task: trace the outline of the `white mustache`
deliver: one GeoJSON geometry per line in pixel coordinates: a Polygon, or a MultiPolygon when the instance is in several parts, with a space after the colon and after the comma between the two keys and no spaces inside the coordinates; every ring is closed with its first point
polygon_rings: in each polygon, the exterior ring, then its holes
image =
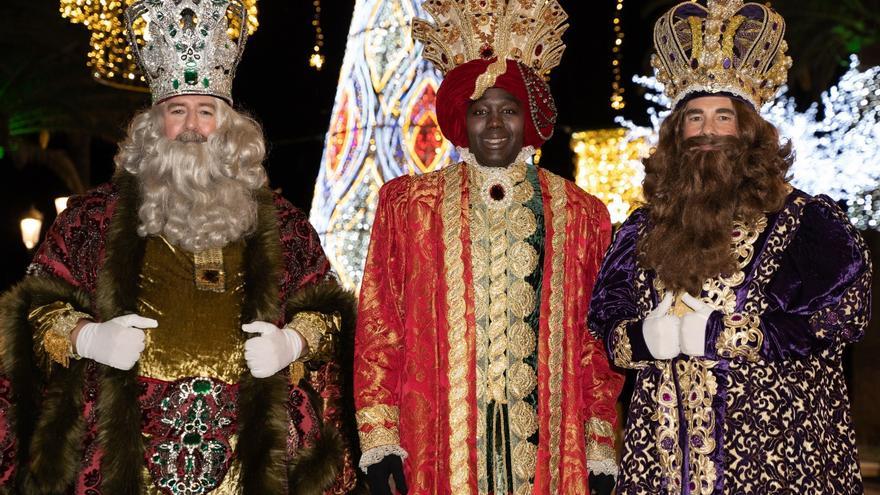
{"type": "Polygon", "coordinates": [[[203,143],[207,141],[207,137],[194,130],[186,130],[179,133],[175,139],[176,141],[186,143],[203,143]]]}

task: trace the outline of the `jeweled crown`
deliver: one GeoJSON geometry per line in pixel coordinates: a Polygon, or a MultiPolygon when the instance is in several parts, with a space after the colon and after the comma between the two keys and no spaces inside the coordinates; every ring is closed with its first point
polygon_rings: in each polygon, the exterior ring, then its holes
{"type": "Polygon", "coordinates": [[[497,59],[479,79],[474,93],[477,97],[494,84],[495,78],[504,73],[507,60],[516,60],[529,67],[545,79],[551,70],[559,64],[565,47],[560,37],[569,26],[565,22],[568,17],[557,0],[427,0],[422,5],[434,20],[434,24],[422,19],[413,19],[412,36],[424,44],[423,57],[433,62],[438,69],[445,74],[457,66],[476,59],[497,59]]]}
{"type": "Polygon", "coordinates": [[[727,93],[744,99],[758,109],[774,97],[778,89],[787,79],[787,72],[791,65],[791,58],[786,55],[787,45],[784,39],[785,24],[783,18],[770,7],[755,3],[744,3],[740,0],[708,0],[706,7],[694,1],[678,4],[663,15],[656,23],[654,29],[654,41],[655,51],[650,62],[657,72],[657,80],[664,85],[666,95],[672,100],[672,108],[689,95],[696,93],[727,93]]]}
{"type": "Polygon", "coordinates": [[[130,6],[125,13],[130,43],[149,84],[154,104],[174,96],[189,94],[202,94],[220,97],[231,103],[232,82],[246,42],[248,32],[246,28],[238,29],[238,38],[234,40],[228,35],[230,21],[240,27],[247,26],[247,9],[240,0],[139,0],[130,6]],[[147,22],[147,27],[142,39],[135,35],[134,25],[140,18],[147,22]]]}

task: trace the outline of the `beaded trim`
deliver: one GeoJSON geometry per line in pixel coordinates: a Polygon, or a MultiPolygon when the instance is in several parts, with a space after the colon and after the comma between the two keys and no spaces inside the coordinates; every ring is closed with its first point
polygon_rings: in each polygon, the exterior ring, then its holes
{"type": "Polygon", "coordinates": [[[532,120],[537,134],[543,141],[547,141],[552,137],[557,119],[557,110],[554,100],[547,84],[544,80],[533,71],[527,69],[523,69],[523,64],[518,61],[517,66],[520,71],[527,92],[529,108],[532,120]],[[550,127],[549,133],[545,134],[540,130],[545,127],[550,127]],[[539,97],[543,106],[538,105],[538,99],[539,97]],[[546,112],[541,109],[546,108],[546,112]]]}

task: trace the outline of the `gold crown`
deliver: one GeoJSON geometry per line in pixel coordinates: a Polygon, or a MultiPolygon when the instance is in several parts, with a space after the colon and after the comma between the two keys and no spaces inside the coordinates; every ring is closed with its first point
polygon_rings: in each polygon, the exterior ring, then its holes
{"type": "Polygon", "coordinates": [[[774,97],[778,89],[787,79],[787,72],[791,65],[791,58],[786,55],[787,45],[784,39],[785,23],[779,14],[767,6],[755,3],[744,3],[740,0],[708,0],[706,7],[694,1],[678,4],[661,17],[654,26],[655,52],[651,59],[652,66],[657,70],[657,80],[664,85],[666,94],[672,101],[672,109],[690,93],[728,93],[745,99],[758,109],[774,97]]]}
{"type": "Polygon", "coordinates": [[[478,98],[506,69],[506,59],[518,61],[529,67],[542,77],[546,78],[551,70],[559,64],[565,47],[560,38],[569,25],[564,23],[568,16],[556,0],[426,0],[422,6],[431,16],[436,24],[420,19],[413,19],[412,36],[424,44],[423,56],[445,74],[454,68],[469,61],[480,59],[497,59],[478,80],[473,98],[478,98]]]}

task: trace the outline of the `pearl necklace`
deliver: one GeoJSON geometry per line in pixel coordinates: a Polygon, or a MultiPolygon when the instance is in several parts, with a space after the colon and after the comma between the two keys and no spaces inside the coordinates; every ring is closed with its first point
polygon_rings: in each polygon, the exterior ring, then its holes
{"type": "Polygon", "coordinates": [[[462,160],[475,169],[482,179],[479,189],[480,196],[486,206],[491,209],[506,209],[511,205],[513,196],[512,192],[516,182],[522,180],[525,164],[535,153],[534,147],[528,146],[521,149],[517,156],[510,165],[503,167],[487,167],[478,163],[476,157],[466,148],[460,147],[456,148],[462,160]]]}

